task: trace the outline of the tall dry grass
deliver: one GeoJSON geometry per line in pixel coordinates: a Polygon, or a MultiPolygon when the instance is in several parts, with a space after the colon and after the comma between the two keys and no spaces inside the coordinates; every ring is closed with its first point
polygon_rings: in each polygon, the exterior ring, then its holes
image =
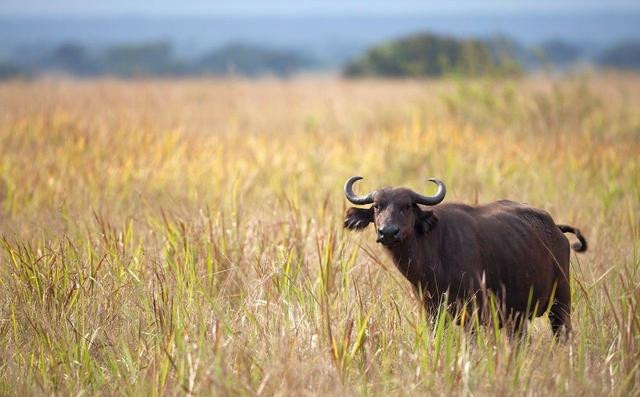
{"type": "Polygon", "coordinates": [[[555,80],[539,76],[517,81],[408,81],[404,82],[311,80],[275,81],[58,81],[4,82],[0,91],[0,394],[241,395],[361,394],[374,395],[638,395],[640,388],[640,78],[632,76],[596,75],[555,80]],[[546,319],[534,320],[527,342],[515,344],[489,327],[467,335],[444,314],[429,323],[409,287],[374,241],[371,232],[348,234],[341,227],[345,204],[341,188],[347,176],[366,175],[362,190],[384,185],[403,185],[430,192],[426,179],[434,175],[448,183],[448,201],[485,202],[507,197],[549,210],[557,221],[580,227],[590,242],[590,252],[571,259],[575,335],[571,344],[554,343],[546,319]]]}

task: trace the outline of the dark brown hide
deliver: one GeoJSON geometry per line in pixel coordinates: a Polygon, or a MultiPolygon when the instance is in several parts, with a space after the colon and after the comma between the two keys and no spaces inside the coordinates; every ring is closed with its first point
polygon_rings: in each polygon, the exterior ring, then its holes
{"type": "Polygon", "coordinates": [[[586,248],[586,242],[578,230],[564,225],[559,227],[546,211],[506,200],[478,206],[452,203],[423,208],[413,203],[411,190],[400,188],[383,188],[373,194],[374,202],[371,208],[351,208],[346,212],[345,227],[352,229],[364,229],[370,222],[374,223],[380,241],[391,255],[397,268],[426,298],[427,308],[431,310],[442,302],[447,291],[452,310],[473,299],[481,308],[488,291],[498,297],[506,314],[517,321],[541,315],[550,307],[550,321],[555,335],[564,327],[567,332],[571,331],[570,313],[571,309],[569,275],[569,243],[562,231],[575,233],[582,244],[574,246],[579,252],[586,248]]]}

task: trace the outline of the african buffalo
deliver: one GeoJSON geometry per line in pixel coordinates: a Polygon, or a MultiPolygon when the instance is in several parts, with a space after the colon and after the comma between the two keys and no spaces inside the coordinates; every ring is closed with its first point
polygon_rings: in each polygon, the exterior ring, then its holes
{"type": "MultiPolygon", "coordinates": [[[[353,193],[353,183],[363,178],[355,176],[347,180],[344,189],[347,200],[356,205],[374,204],[368,208],[349,208],[345,214],[344,228],[361,231],[372,221],[376,229],[377,239],[390,254],[395,265],[423,297],[428,311],[433,313],[442,302],[448,303],[451,311],[459,314],[461,308],[472,302],[478,307],[485,307],[489,293],[498,299],[502,308],[500,325],[510,323],[516,331],[524,327],[529,319],[542,315],[549,308],[549,318],[554,335],[568,335],[571,330],[571,305],[569,269],[569,242],[563,233],[573,233],[579,241],[572,246],[576,252],[586,252],[587,242],[578,229],[564,225],[558,225],[546,211],[506,200],[475,206],[458,203],[441,204],[446,194],[445,183],[436,179],[429,179],[439,187],[435,196],[425,196],[405,188],[382,188],[362,197],[353,193]]],[[[484,316],[483,322],[487,321],[486,310],[484,316]]]]}

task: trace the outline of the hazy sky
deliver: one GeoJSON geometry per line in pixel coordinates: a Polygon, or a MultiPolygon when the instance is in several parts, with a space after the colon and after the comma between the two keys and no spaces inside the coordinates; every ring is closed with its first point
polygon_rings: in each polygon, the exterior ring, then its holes
{"type": "Polygon", "coordinates": [[[290,15],[365,14],[372,14],[461,13],[482,11],[487,12],[550,12],[600,10],[618,11],[627,10],[640,10],[640,0],[559,0],[483,1],[464,0],[455,2],[398,0],[394,1],[370,0],[365,1],[333,0],[316,1],[302,0],[275,0],[271,1],[257,0],[214,1],[194,0],[35,0],[0,0],[0,15],[112,15],[117,14],[160,15],[236,15],[240,16],[261,15],[290,15]]]}

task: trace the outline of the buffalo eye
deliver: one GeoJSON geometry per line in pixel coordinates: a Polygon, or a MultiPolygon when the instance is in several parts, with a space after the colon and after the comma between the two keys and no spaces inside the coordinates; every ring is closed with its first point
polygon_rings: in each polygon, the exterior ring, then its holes
{"type": "Polygon", "coordinates": [[[376,203],[373,205],[373,209],[377,211],[378,210],[380,209],[380,204],[376,203]]]}

